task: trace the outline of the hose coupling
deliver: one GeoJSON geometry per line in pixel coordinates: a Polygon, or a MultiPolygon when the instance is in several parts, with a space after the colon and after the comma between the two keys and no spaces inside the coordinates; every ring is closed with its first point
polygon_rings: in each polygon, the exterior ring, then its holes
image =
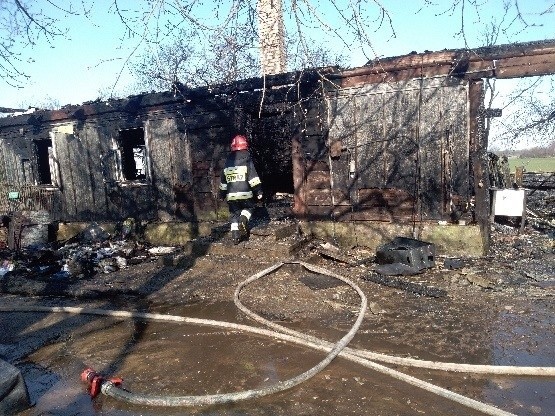
{"type": "Polygon", "coordinates": [[[111,378],[107,379],[97,372],[90,368],[86,368],[81,374],[81,379],[83,382],[88,384],[87,389],[91,397],[91,398],[95,398],[101,391],[103,385],[109,383],[110,385],[119,386],[124,380],[120,378],[111,378]]]}

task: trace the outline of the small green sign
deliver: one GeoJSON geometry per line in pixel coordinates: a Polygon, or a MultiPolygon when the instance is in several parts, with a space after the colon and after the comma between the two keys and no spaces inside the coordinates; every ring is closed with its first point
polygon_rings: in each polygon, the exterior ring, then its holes
{"type": "Polygon", "coordinates": [[[8,199],[12,200],[15,199],[19,199],[19,192],[12,191],[14,192],[9,192],[8,195],[8,199]]]}

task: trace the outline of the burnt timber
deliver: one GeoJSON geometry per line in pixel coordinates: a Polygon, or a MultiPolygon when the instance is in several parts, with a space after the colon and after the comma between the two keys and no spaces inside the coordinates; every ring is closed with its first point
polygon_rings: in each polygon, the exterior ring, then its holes
{"type": "Polygon", "coordinates": [[[197,224],[209,221],[226,221],[228,208],[218,198],[219,173],[228,150],[230,137],[236,132],[246,133],[268,197],[279,192],[294,194],[293,212],[298,219],[310,223],[344,224],[346,233],[364,234],[358,225],[399,225],[416,237],[426,225],[460,221],[476,224],[485,253],[489,244],[489,180],[484,119],[482,79],[522,77],[555,73],[555,40],[472,49],[419,53],[367,62],[366,66],[346,70],[335,67],[318,68],[199,88],[190,88],[177,84],[172,91],[143,94],[115,100],[89,102],[51,111],[41,110],[0,118],[0,210],[5,216],[20,211],[47,211],[55,223],[117,222],[129,217],[152,222],[197,224]]]}

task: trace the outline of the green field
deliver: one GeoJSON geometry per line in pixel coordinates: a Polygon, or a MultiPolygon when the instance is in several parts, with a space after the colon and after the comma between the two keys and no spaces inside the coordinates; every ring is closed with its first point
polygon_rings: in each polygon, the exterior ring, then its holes
{"type": "Polygon", "coordinates": [[[555,157],[533,158],[518,158],[509,158],[509,164],[511,173],[514,173],[517,166],[524,166],[526,172],[555,172],[555,157]]]}

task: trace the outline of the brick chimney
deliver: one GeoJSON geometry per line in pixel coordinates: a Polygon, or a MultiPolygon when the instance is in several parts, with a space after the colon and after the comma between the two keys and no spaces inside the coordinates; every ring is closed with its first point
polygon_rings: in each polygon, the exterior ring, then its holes
{"type": "Polygon", "coordinates": [[[281,0],[257,0],[257,7],[258,21],[260,42],[262,75],[275,74],[286,72],[286,64],[282,2],[281,0]]]}

